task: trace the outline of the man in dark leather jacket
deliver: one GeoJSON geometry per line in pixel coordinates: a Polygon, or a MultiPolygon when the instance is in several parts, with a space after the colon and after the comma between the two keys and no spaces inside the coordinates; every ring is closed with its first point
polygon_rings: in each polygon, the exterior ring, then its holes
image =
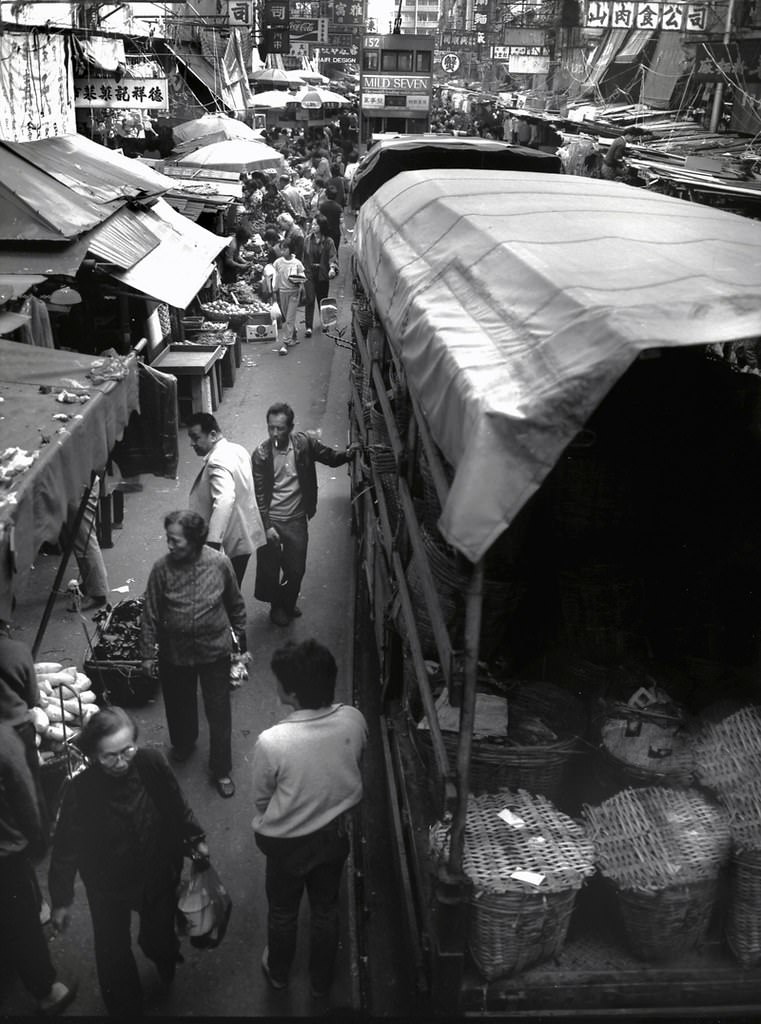
{"type": "Polygon", "coordinates": [[[257,550],[256,598],[271,603],[270,619],[277,625],[285,626],[302,613],[296,604],[305,570],[308,541],[308,521],[316,513],[318,488],[315,462],[336,468],[348,462],[359,446],[353,444],[342,450],[331,449],[305,432],[293,432],[294,416],[292,408],[285,403],[276,403],[267,410],[268,437],[251,454],[255,492],[268,543],[257,550]]]}

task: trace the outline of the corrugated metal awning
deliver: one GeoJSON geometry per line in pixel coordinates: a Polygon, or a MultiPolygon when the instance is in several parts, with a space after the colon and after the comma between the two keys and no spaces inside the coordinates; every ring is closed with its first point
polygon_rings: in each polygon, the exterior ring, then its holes
{"type": "Polygon", "coordinates": [[[160,195],[173,185],[166,178],[141,161],[128,158],[79,134],[20,143],[2,142],[3,146],[74,192],[98,205],[132,199],[160,195]]]}
{"type": "Polygon", "coordinates": [[[47,276],[52,275],[75,276],[87,252],[88,244],[87,235],[60,245],[46,244],[29,248],[0,248],[0,274],[42,275],[47,276]]]}
{"type": "Polygon", "coordinates": [[[123,269],[129,269],[160,245],[160,239],[150,228],[147,216],[143,211],[134,211],[125,207],[113,215],[90,234],[89,251],[97,257],[123,269]]]}
{"type": "Polygon", "coordinates": [[[160,244],[131,268],[112,272],[111,276],[144,294],[183,310],[196,295],[211,273],[213,261],[227,244],[230,238],[218,236],[201,227],[173,209],[165,200],[161,199],[150,210],[141,214],[151,231],[160,238],[160,244]]]}

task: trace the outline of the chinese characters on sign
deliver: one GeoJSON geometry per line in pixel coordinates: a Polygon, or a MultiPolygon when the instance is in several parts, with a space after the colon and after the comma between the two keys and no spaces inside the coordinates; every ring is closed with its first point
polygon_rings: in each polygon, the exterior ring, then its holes
{"type": "Polygon", "coordinates": [[[253,4],[252,0],[228,0],[227,4],[228,14],[228,21],[231,26],[246,27],[252,26],[253,22],[253,4]]]}
{"type": "Polygon", "coordinates": [[[74,101],[77,108],[151,109],[168,110],[168,88],[166,78],[148,79],[123,79],[118,84],[112,79],[85,79],[74,79],[74,101]]]}
{"type": "Polygon", "coordinates": [[[477,32],[485,32],[489,23],[489,5],[488,0],[474,0],[473,5],[473,20],[472,27],[477,32]]]}
{"type": "Polygon", "coordinates": [[[290,49],[290,12],[288,0],[265,0],[263,12],[263,27],[268,52],[275,53],[288,53],[290,49]]]}
{"type": "Polygon", "coordinates": [[[677,31],[706,31],[708,5],[698,3],[662,2],[619,0],[590,0],[587,5],[585,26],[589,28],[618,28],[657,29],[677,31]]]}
{"type": "Polygon", "coordinates": [[[71,63],[67,56],[66,41],[62,35],[10,33],[0,34],[0,138],[9,141],[21,142],[76,133],[75,113],[71,100],[72,91],[71,63]]]}
{"type": "Polygon", "coordinates": [[[456,53],[448,52],[441,57],[441,66],[443,71],[448,74],[454,74],[459,70],[460,64],[460,59],[456,53]]]}

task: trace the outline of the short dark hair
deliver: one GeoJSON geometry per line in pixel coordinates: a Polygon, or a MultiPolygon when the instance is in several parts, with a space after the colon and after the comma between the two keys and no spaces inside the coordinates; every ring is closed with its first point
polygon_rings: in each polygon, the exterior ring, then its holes
{"type": "Polygon", "coordinates": [[[235,231],[235,238],[240,242],[247,242],[252,238],[251,233],[249,229],[245,227],[239,226],[235,231]]]}
{"type": "Polygon", "coordinates": [[[284,182],[289,183],[291,180],[290,175],[283,173],[285,174],[280,174],[279,178],[280,182],[284,182]]]}
{"type": "Polygon", "coordinates": [[[195,426],[199,426],[204,434],[209,434],[213,432],[221,433],[218,422],[212,414],[205,412],[196,412],[191,415],[186,424],[188,428],[195,426]]]}
{"type": "Polygon", "coordinates": [[[287,419],[289,429],[292,429],[295,419],[295,415],[291,406],[284,402],[276,402],[269,407],[266,414],[266,422],[268,422],[271,415],[285,415],[287,419]]]}
{"type": "Polygon", "coordinates": [[[337,195],[337,188],[333,185],[328,185],[325,190],[326,197],[329,199],[335,199],[337,195]]]}
{"type": "Polygon", "coordinates": [[[298,644],[292,641],[274,652],[271,661],[271,669],[286,693],[294,695],[302,708],[315,709],[326,707],[333,703],[337,673],[337,666],[331,651],[312,637],[298,644]]]}
{"type": "Polygon", "coordinates": [[[176,524],[181,526],[185,537],[198,552],[202,549],[208,534],[208,527],[205,519],[197,513],[186,509],[184,510],[176,510],[167,514],[164,519],[164,529],[176,524]]]}
{"type": "Polygon", "coordinates": [[[118,706],[109,706],[97,712],[85,723],[76,741],[77,746],[90,761],[96,757],[98,745],[102,739],[114,734],[127,725],[132,729],[133,741],[138,739],[138,726],[134,719],[122,708],[118,706]]]}

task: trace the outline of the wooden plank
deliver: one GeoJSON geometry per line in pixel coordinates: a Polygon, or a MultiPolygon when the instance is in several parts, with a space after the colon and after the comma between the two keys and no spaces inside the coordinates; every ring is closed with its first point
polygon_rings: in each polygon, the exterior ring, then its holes
{"type": "Polygon", "coordinates": [[[447,752],[443,742],[424,658],[417,631],[417,626],[402,563],[397,552],[393,551],[392,563],[399,594],[402,613],[405,622],[407,638],[424,710],[429,724],[435,762],[441,779],[450,776],[451,771],[447,752]]]}
{"type": "Polygon", "coordinates": [[[375,362],[372,367],[372,379],[377,399],[382,411],[392,450],[397,461],[397,463],[404,451],[399,435],[394,416],[379,366],[375,362]]]}

